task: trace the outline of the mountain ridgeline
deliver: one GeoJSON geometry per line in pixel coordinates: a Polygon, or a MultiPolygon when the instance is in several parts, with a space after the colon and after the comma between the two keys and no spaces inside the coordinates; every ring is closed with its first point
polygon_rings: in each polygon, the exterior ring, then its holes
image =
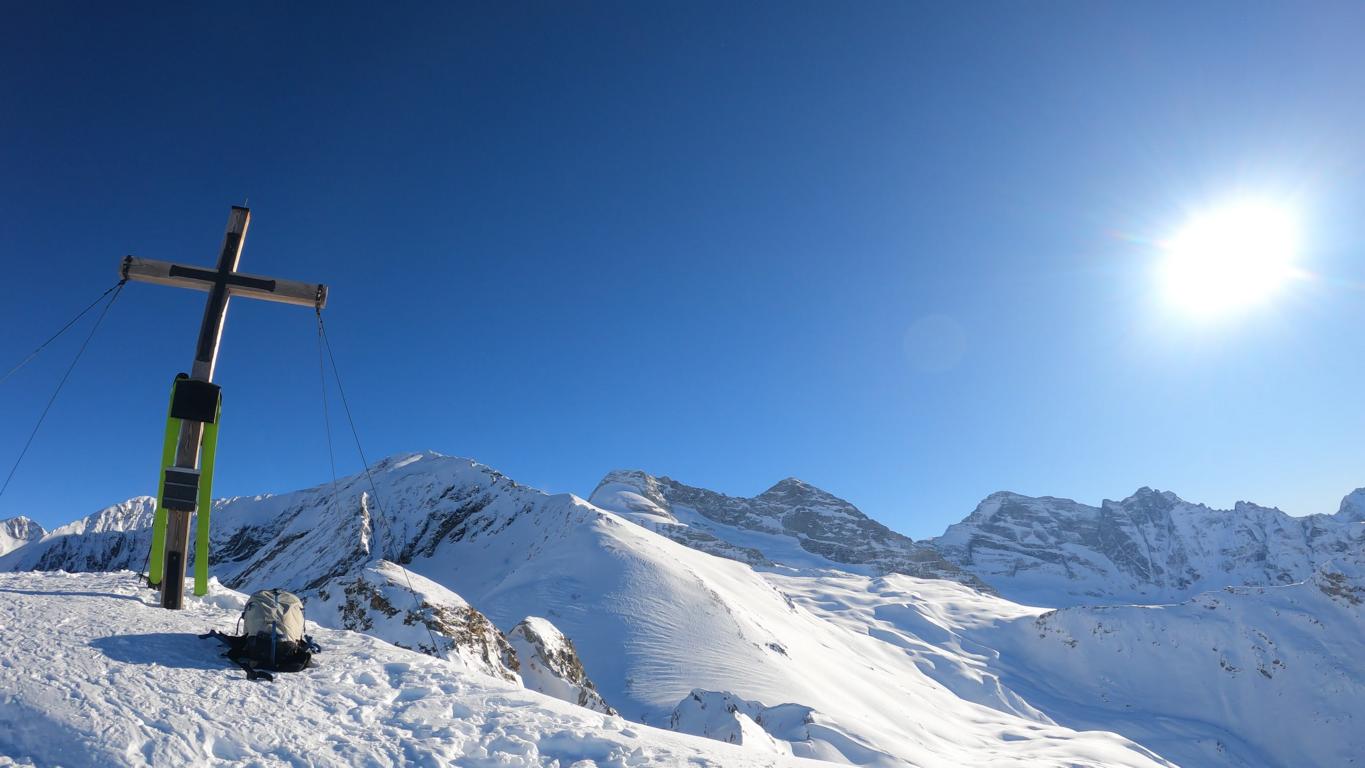
{"type": "Polygon", "coordinates": [[[942,557],[934,548],[916,542],[868,517],[852,504],[796,478],[785,479],[753,498],[733,497],[634,470],[610,472],[598,485],[589,500],[598,507],[614,511],[682,544],[753,565],[840,569],[879,574],[898,573],[925,578],[944,578],[985,590],[990,587],[942,557]]]}
{"type": "MultiPolygon", "coordinates": [[[[635,470],[608,473],[589,498],[546,494],[469,460],[422,453],[390,457],[373,466],[374,489],[363,474],[292,493],[223,499],[213,502],[210,573],[231,589],[285,588],[305,596],[309,619],[447,659],[468,672],[537,691],[598,713],[715,738],[774,755],[878,766],[1034,765],[1335,765],[1365,750],[1363,731],[1346,726],[1365,691],[1365,489],[1349,495],[1336,514],[1298,518],[1245,502],[1221,512],[1151,489],[1094,507],[1063,499],[997,493],[937,539],[916,542],[869,518],[852,504],[792,477],[753,497],[732,497],[635,470]],[[1265,701],[1295,702],[1289,714],[1265,701]]],[[[23,518],[2,523],[0,571],[141,571],[150,548],[154,499],[139,496],[47,533],[23,518]]]]}
{"type": "Polygon", "coordinates": [[[1304,581],[1327,564],[1359,565],[1365,557],[1365,524],[1360,523],[1365,495],[1359,490],[1347,497],[1338,513],[1293,517],[1279,510],[1239,501],[1232,510],[1217,510],[1184,501],[1172,493],[1143,488],[1122,501],[1105,501],[1097,508],[1066,499],[997,493],[984,500],[971,515],[931,543],[949,560],[991,584],[1011,599],[1042,605],[1178,602],[1204,591],[1230,586],[1274,586],[1304,581]]]}

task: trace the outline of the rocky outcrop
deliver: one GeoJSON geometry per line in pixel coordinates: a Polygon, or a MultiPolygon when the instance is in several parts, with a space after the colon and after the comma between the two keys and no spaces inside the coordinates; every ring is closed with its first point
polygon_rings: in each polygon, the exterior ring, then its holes
{"type": "Polygon", "coordinates": [[[786,478],[754,498],[733,497],[636,470],[610,472],[599,484],[590,499],[596,505],[622,515],[690,547],[750,564],[862,570],[880,575],[893,572],[925,578],[947,578],[988,591],[983,582],[944,559],[936,550],[915,541],[866,516],[855,505],[796,478],[786,478]]]}
{"type": "Polygon", "coordinates": [[[519,660],[521,677],[525,687],[609,715],[617,714],[615,709],[607,704],[588,675],[571,641],[548,620],[540,617],[526,617],[509,632],[507,637],[519,660]]]}
{"type": "Polygon", "coordinates": [[[695,689],[679,703],[670,716],[668,725],[669,729],[779,754],[793,754],[792,744],[809,742],[815,713],[811,707],[790,703],[767,707],[760,702],[743,699],[730,692],[720,692],[695,689]]]}
{"type": "Polygon", "coordinates": [[[453,591],[387,560],[366,565],[350,575],[311,592],[305,592],[308,617],[330,626],[363,632],[379,637],[401,647],[413,649],[460,663],[468,669],[510,681],[517,681],[518,659],[511,645],[488,619],[453,591]]]}

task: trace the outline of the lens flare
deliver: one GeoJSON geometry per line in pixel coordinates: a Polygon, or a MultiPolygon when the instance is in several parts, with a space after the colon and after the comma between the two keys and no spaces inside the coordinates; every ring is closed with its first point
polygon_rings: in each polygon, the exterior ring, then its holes
{"type": "Polygon", "coordinates": [[[1299,245],[1297,219],[1286,206],[1259,200],[1246,200],[1195,215],[1184,226],[1164,247],[1165,255],[1161,269],[1167,301],[1182,310],[1200,315],[1218,315],[1260,303],[1278,291],[1294,273],[1299,245]]]}

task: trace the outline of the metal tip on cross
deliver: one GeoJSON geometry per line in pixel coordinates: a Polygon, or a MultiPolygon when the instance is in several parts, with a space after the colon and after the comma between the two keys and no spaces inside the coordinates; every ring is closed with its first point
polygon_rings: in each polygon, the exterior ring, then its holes
{"type": "Polygon", "coordinates": [[[170,402],[149,567],[149,584],[160,585],[162,607],[181,609],[189,546],[190,516],[197,511],[195,581],[195,595],[206,594],[211,490],[218,421],[221,410],[221,390],[212,380],[228,302],[234,296],[312,307],[320,313],[327,300],[327,286],[237,272],[251,211],[244,206],[232,206],[216,268],[207,268],[126,256],[120,264],[121,279],[206,291],[208,295],[191,372],[176,376],[170,402]]]}

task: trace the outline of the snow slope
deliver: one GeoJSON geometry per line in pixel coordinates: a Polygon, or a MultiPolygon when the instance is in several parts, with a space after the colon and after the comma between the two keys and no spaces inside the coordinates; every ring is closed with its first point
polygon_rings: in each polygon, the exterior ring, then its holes
{"type": "Polygon", "coordinates": [[[217,587],[204,599],[190,598],[185,611],[164,611],[133,574],[0,573],[0,633],[0,763],[71,768],[162,765],[480,766],[712,766],[716,768],[802,765],[803,760],[757,753],[723,743],[637,725],[538,694],[450,662],[403,650],[358,633],[309,628],[323,648],[314,669],[277,676],[274,683],[252,682],[220,656],[218,642],[195,637],[211,627],[230,631],[245,597],[217,587]]]}
{"type": "MultiPolygon", "coordinates": [[[[978,698],[962,698],[960,690],[973,690],[982,670],[963,665],[928,671],[860,626],[838,626],[786,595],[769,574],[688,547],[569,495],[548,495],[517,484],[485,466],[433,454],[413,454],[383,461],[374,470],[379,502],[363,476],[342,480],[334,499],[328,486],[275,496],[231,499],[216,503],[213,517],[214,571],[227,585],[246,590],[276,585],[306,594],[323,622],[346,616],[337,591],[367,573],[377,559],[404,563],[414,574],[461,597],[506,631],[528,616],[546,617],[571,640],[602,697],[630,720],[663,725],[694,689],[729,693],[768,708],[788,704],[811,709],[813,720],[794,743],[782,737],[793,754],[870,765],[1158,765],[1149,752],[1114,734],[1061,728],[1027,707],[998,707],[993,683],[978,698]]],[[[0,568],[139,568],[146,551],[147,510],[135,500],[63,529],[0,559],[0,568]]],[[[382,635],[393,624],[373,615],[373,631],[382,635]]],[[[954,584],[960,595],[977,596],[976,591],[954,584]]],[[[421,645],[421,635],[393,640],[421,645]]],[[[403,611],[395,596],[386,602],[403,611]]]]}
{"type": "Polygon", "coordinates": [[[1365,581],[1329,568],[1305,582],[1288,586],[1227,588],[1175,606],[1070,607],[983,633],[977,639],[999,650],[1002,678],[1044,710],[1062,714],[1076,728],[1103,723],[1185,765],[1265,766],[1270,767],[1365,765],[1365,581]]]}

